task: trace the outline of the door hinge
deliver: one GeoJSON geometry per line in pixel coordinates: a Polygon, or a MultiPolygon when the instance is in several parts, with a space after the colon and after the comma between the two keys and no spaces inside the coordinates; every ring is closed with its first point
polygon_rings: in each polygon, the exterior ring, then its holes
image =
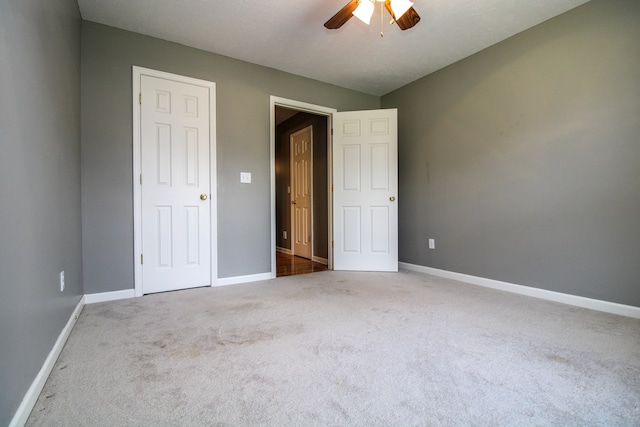
{"type": "Polygon", "coordinates": [[[142,95],[143,94],[139,93],[139,103],[141,106],[142,102],[142,95]]]}
{"type": "Polygon", "coordinates": [[[332,183],[331,188],[331,192],[334,192],[334,186],[332,183]]]}
{"type": "Polygon", "coordinates": [[[332,239],[331,246],[333,249],[335,247],[334,242],[332,239]]]}
{"type": "Polygon", "coordinates": [[[332,127],[330,132],[331,136],[333,136],[334,132],[332,127]]]}
{"type": "Polygon", "coordinates": [[[143,264],[143,254],[141,254],[140,257],[140,263],[143,264]]]}

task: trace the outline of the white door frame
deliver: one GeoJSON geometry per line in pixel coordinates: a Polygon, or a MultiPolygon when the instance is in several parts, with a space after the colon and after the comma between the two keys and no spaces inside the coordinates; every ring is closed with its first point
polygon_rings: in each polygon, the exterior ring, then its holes
{"type": "MultiPolygon", "coordinates": [[[[275,158],[275,107],[278,106],[302,111],[327,117],[327,156],[328,180],[327,184],[329,189],[331,188],[332,178],[332,139],[331,135],[332,123],[332,114],[337,112],[337,109],[274,96],[270,96],[270,182],[271,196],[270,200],[271,206],[271,277],[276,278],[276,205],[275,201],[276,197],[275,158]]],[[[328,268],[333,269],[333,252],[331,241],[333,234],[333,205],[331,191],[329,191],[328,210],[328,268]]]]}
{"type": "Polygon", "coordinates": [[[142,281],[142,267],[141,263],[142,245],[141,186],[140,178],[141,174],[141,148],[140,97],[141,89],[140,84],[141,76],[144,75],[194,85],[203,86],[209,89],[209,109],[210,113],[209,122],[209,149],[211,205],[210,213],[211,247],[211,286],[215,286],[217,282],[217,195],[215,194],[217,186],[216,153],[216,84],[212,82],[140,67],[133,65],[132,69],[133,141],[133,205],[134,235],[134,292],[136,297],[143,296],[142,281]]]}
{"type": "MultiPolygon", "coordinates": [[[[314,156],[313,151],[314,147],[313,142],[313,125],[309,125],[304,128],[290,135],[290,153],[293,153],[293,140],[295,136],[306,131],[307,129],[311,128],[310,135],[311,133],[310,152],[310,183],[311,187],[310,210],[311,221],[310,222],[311,229],[310,250],[310,260],[313,260],[314,256],[314,248],[313,244],[314,238],[313,224],[314,218],[313,212],[314,200],[314,194],[313,187],[314,183],[313,176],[313,164],[314,156]]],[[[293,202],[294,195],[294,191],[291,191],[290,200],[290,216],[291,222],[290,226],[291,234],[290,241],[291,239],[291,253],[296,256],[295,247],[295,240],[296,236],[295,229],[295,210],[293,202]]],[[[290,183],[294,182],[293,178],[294,170],[293,166],[294,160],[293,154],[290,154],[290,183]]]]}

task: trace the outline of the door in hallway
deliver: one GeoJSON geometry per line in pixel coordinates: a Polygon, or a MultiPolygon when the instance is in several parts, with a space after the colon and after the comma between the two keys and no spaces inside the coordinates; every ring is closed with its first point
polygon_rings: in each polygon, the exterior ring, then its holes
{"type": "Polygon", "coordinates": [[[312,133],[312,125],[305,128],[291,135],[291,179],[292,187],[291,189],[293,244],[292,250],[294,255],[306,258],[311,259],[312,255],[312,133]]]}

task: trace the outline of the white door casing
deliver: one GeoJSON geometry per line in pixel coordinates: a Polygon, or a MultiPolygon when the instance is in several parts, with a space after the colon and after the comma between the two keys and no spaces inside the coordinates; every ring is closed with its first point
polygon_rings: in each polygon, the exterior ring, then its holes
{"type": "Polygon", "coordinates": [[[397,160],[397,109],[343,112],[333,114],[334,133],[333,138],[333,180],[334,270],[383,271],[398,271],[398,245],[397,160]]]}
{"type": "Polygon", "coordinates": [[[139,154],[134,162],[134,196],[139,216],[136,220],[136,255],[140,253],[136,273],[136,295],[203,286],[213,286],[217,273],[216,262],[215,224],[216,199],[211,190],[215,185],[215,119],[215,84],[140,68],[134,66],[134,86],[138,86],[138,108],[134,110],[134,129],[137,125],[137,145],[134,131],[134,154],[139,154]],[[136,112],[140,121],[135,123],[136,112]]]}
{"type": "Polygon", "coordinates": [[[291,135],[290,153],[291,161],[291,172],[292,234],[292,250],[294,255],[310,259],[312,258],[312,154],[313,147],[312,134],[312,126],[309,126],[291,135]]]}

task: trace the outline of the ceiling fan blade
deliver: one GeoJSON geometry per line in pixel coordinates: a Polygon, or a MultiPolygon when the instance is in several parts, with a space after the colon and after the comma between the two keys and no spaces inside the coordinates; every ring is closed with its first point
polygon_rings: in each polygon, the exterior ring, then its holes
{"type": "Polygon", "coordinates": [[[401,30],[405,30],[413,27],[420,21],[420,17],[413,7],[411,7],[398,19],[396,21],[398,25],[401,30]]]}
{"type": "Polygon", "coordinates": [[[338,29],[343,25],[353,16],[353,12],[358,6],[358,0],[352,0],[339,11],[330,19],[323,25],[329,29],[338,29]]]}

